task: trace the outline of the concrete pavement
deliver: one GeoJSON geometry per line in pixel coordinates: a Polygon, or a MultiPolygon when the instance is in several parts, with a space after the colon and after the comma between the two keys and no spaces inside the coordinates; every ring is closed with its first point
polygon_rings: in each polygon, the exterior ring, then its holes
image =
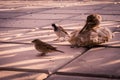
{"type": "MultiPolygon", "coordinates": [[[[28,7],[28,3],[22,4],[9,4],[9,7],[6,6],[1,6],[0,11],[0,66],[0,80],[40,80],[40,78],[44,77],[44,78],[48,77],[47,80],[68,80],[66,79],[75,80],[119,80],[120,78],[120,59],[119,61],[120,56],[120,52],[119,48],[96,48],[88,50],[88,51],[83,48],[71,48],[68,46],[63,46],[70,44],[67,42],[63,42],[55,41],[53,40],[57,38],[52,29],[51,24],[52,23],[56,23],[62,25],[69,33],[75,29],[76,29],[80,28],[84,26],[87,15],[91,14],[92,13],[100,13],[103,18],[103,22],[102,20],[101,26],[107,27],[114,31],[115,36],[114,37],[108,44],[107,42],[108,45],[119,46],[120,46],[120,32],[119,34],[120,28],[120,19],[119,21],[120,15],[120,3],[118,2],[101,2],[92,1],[88,2],[59,2],[61,3],[52,2],[44,3],[46,2],[37,3],[39,4],[30,2],[28,7]],[[32,44],[23,44],[26,43],[31,43],[32,40],[38,38],[57,47],[65,52],[64,54],[56,52],[54,53],[49,53],[47,56],[43,57],[38,57],[36,56],[38,52],[35,50],[32,44]],[[72,72],[73,75],[68,74],[72,72]],[[82,55],[81,56],[82,53],[86,53],[82,55]],[[73,74],[77,73],[76,75],[73,74]],[[46,73],[46,75],[43,74],[46,73]],[[2,69],[7,69],[5,70],[2,69]]],[[[4,5],[6,4],[0,3],[4,5]]]]}

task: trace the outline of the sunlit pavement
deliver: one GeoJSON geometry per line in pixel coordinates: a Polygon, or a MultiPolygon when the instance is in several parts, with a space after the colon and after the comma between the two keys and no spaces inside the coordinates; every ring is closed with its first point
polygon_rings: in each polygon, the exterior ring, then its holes
{"type": "Polygon", "coordinates": [[[114,46],[120,46],[120,2],[116,0],[116,2],[112,0],[110,1],[112,2],[104,1],[87,1],[87,0],[83,2],[74,2],[68,1],[70,2],[64,1],[66,2],[58,1],[59,2],[47,1],[46,2],[38,1],[34,2],[30,1],[19,2],[17,1],[11,2],[7,2],[1,1],[0,4],[0,59],[0,80],[41,80],[45,78],[47,79],[45,80],[68,80],[66,79],[73,80],[120,80],[120,48],[100,47],[87,50],[83,48],[70,48],[69,44],[67,41],[63,42],[57,41],[53,41],[57,38],[52,29],[51,25],[52,23],[56,23],[64,27],[69,33],[75,29],[78,29],[83,27],[85,23],[86,18],[89,14],[96,13],[100,13],[103,18],[103,22],[102,20],[101,26],[107,27],[114,33],[114,37],[110,42],[106,43],[107,45],[114,46]],[[38,52],[34,49],[33,44],[31,44],[31,40],[38,38],[46,42],[55,46],[60,50],[64,51],[66,53],[53,52],[55,53],[48,53],[47,56],[41,57],[36,56],[38,52]]]}

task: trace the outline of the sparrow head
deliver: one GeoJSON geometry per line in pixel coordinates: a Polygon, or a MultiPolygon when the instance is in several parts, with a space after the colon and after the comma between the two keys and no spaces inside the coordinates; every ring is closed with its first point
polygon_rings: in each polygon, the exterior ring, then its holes
{"type": "Polygon", "coordinates": [[[31,42],[34,43],[40,42],[40,40],[39,39],[35,39],[31,42]]]}
{"type": "Polygon", "coordinates": [[[98,25],[99,25],[102,19],[102,17],[98,14],[92,14],[87,17],[87,21],[86,22],[91,24],[98,25]]]}
{"type": "Polygon", "coordinates": [[[88,16],[87,15],[86,25],[84,26],[87,26],[86,29],[91,29],[95,27],[98,27],[99,26],[102,19],[102,17],[98,14],[92,14],[88,16]]]}
{"type": "Polygon", "coordinates": [[[55,23],[53,23],[52,26],[54,29],[54,31],[57,31],[58,29],[55,23]]]}
{"type": "Polygon", "coordinates": [[[52,27],[56,27],[56,24],[54,23],[53,22],[52,27]]]}

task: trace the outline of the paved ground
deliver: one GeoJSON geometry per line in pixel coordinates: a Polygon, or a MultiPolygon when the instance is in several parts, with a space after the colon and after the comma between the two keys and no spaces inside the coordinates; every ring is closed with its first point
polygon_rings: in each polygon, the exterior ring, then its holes
{"type": "Polygon", "coordinates": [[[97,1],[79,2],[56,2],[50,1],[46,2],[36,1],[38,2],[26,1],[22,2],[14,1],[15,2],[7,1],[8,2],[1,1],[0,4],[0,59],[0,80],[40,80],[43,78],[49,77],[45,80],[68,80],[66,79],[73,80],[120,80],[120,52],[119,48],[104,48],[104,47],[87,50],[83,48],[70,48],[70,46],[65,46],[69,44],[68,42],[53,41],[57,38],[52,29],[51,24],[52,23],[56,23],[62,25],[69,33],[75,29],[81,28],[84,26],[86,18],[89,14],[94,13],[100,13],[103,18],[101,25],[102,26],[110,28],[114,33],[115,35],[113,39],[108,43],[106,43],[106,44],[114,46],[120,46],[120,3],[114,1],[110,2],[106,1],[102,2],[97,1]],[[43,57],[38,57],[36,56],[38,52],[36,51],[31,43],[32,40],[38,38],[57,47],[58,47],[58,49],[62,50],[66,53],[57,53],[59,52],[49,53],[47,56],[43,57]],[[29,43],[30,44],[25,44],[25,43],[29,43]]]}

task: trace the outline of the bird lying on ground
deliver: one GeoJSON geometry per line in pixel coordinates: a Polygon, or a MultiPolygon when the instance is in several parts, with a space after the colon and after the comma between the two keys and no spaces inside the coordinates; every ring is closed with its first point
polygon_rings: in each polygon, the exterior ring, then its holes
{"type": "Polygon", "coordinates": [[[57,26],[57,25],[53,23],[51,26],[53,27],[54,31],[58,38],[55,40],[60,40],[60,38],[63,38],[63,40],[67,40],[65,39],[69,38],[69,34],[60,26],[57,26]]]}
{"type": "Polygon", "coordinates": [[[37,56],[44,56],[48,53],[53,52],[58,52],[65,53],[63,51],[57,50],[57,48],[52,46],[52,45],[49,44],[42,41],[38,39],[36,39],[31,42],[34,43],[34,46],[37,51],[41,52],[42,53],[37,56]]]}
{"type": "Polygon", "coordinates": [[[101,23],[102,18],[101,15],[97,14],[90,14],[92,15],[88,15],[87,18],[86,23],[82,29],[81,30],[77,30],[77,32],[75,29],[75,31],[71,33],[71,38],[70,36],[69,42],[71,43],[72,47],[87,46],[88,47],[89,45],[89,47],[101,44],[107,42],[113,38],[113,35],[111,31],[106,27],[101,27],[100,23],[101,23]]]}

